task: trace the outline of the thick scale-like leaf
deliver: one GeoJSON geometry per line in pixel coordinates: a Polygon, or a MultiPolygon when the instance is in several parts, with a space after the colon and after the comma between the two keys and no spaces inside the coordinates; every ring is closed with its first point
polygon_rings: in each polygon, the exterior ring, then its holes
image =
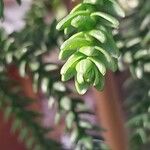
{"type": "Polygon", "coordinates": [[[99,71],[97,68],[94,68],[95,72],[95,76],[94,85],[93,83],[94,87],[96,87],[97,90],[103,90],[105,82],[105,78],[104,77],[99,71]]]}
{"type": "Polygon", "coordinates": [[[82,95],[86,93],[90,85],[88,84],[89,83],[79,84],[76,78],[75,81],[75,85],[78,92],[78,93],[82,95]]]}
{"type": "Polygon", "coordinates": [[[94,50],[96,49],[92,46],[84,46],[86,47],[81,47],[78,51],[83,54],[87,56],[96,56],[100,53],[99,52],[94,50]]]}
{"type": "Polygon", "coordinates": [[[75,73],[75,67],[79,60],[85,58],[83,54],[79,53],[76,53],[72,55],[67,61],[64,65],[61,70],[62,78],[63,81],[69,80],[75,73]]]}
{"type": "Polygon", "coordinates": [[[68,55],[71,55],[69,54],[73,52],[69,52],[71,51],[82,47],[83,46],[91,45],[91,42],[86,40],[86,39],[81,38],[77,38],[72,40],[67,40],[61,47],[62,52],[60,54],[59,58],[65,59],[68,55]]]}
{"type": "Polygon", "coordinates": [[[117,28],[119,25],[119,21],[110,15],[107,14],[103,12],[95,12],[91,14],[91,17],[99,17],[105,19],[107,22],[108,20],[108,24],[109,23],[111,27],[117,28]]]}
{"type": "Polygon", "coordinates": [[[114,40],[111,32],[104,27],[102,26],[99,27],[101,31],[102,30],[105,34],[106,36],[106,40],[107,39],[105,43],[101,44],[104,49],[114,57],[117,58],[119,57],[119,51],[114,40]]]}
{"type": "Polygon", "coordinates": [[[95,38],[102,43],[104,43],[106,41],[106,37],[104,33],[102,31],[98,30],[92,30],[89,32],[89,36],[90,35],[95,38]]]}
{"type": "Polygon", "coordinates": [[[108,6],[106,7],[110,9],[111,7],[115,13],[119,16],[121,17],[125,17],[125,14],[123,10],[120,5],[115,1],[117,0],[110,0],[106,1],[108,2],[104,1],[104,5],[108,6]]]}
{"type": "Polygon", "coordinates": [[[79,62],[78,63],[76,66],[76,71],[80,73],[84,74],[90,70],[92,69],[93,63],[88,59],[83,59],[79,62]]]}
{"type": "Polygon", "coordinates": [[[79,4],[73,8],[71,12],[69,13],[71,14],[75,12],[79,11],[83,10],[81,11],[85,10],[92,11],[90,10],[95,10],[93,6],[87,3],[81,3],[79,4]]]}
{"type": "MultiPolygon", "coordinates": [[[[117,65],[114,60],[114,58],[112,58],[110,54],[105,50],[101,48],[96,46],[95,49],[102,53],[104,55],[104,62],[107,67],[113,71],[116,71],[117,67],[117,65]]],[[[103,58],[103,57],[99,57],[100,59],[103,58]]],[[[101,56],[101,55],[100,54],[100,56],[101,56]]]]}
{"type": "Polygon", "coordinates": [[[71,25],[76,28],[78,28],[83,30],[87,30],[92,29],[95,24],[95,20],[89,16],[85,16],[81,15],[76,17],[71,21],[71,25]]]}
{"type": "Polygon", "coordinates": [[[60,21],[56,27],[56,29],[61,30],[65,28],[66,27],[71,24],[71,20],[75,17],[81,15],[87,15],[90,13],[86,11],[79,11],[77,12],[76,12],[67,16],[62,20],[60,21]]]}
{"type": "Polygon", "coordinates": [[[89,58],[96,66],[102,75],[105,75],[106,73],[106,67],[105,66],[98,58],[94,57],[89,57],[89,58]]]}
{"type": "Polygon", "coordinates": [[[65,41],[62,45],[60,49],[64,51],[66,51],[72,49],[76,49],[81,47],[84,46],[92,45],[92,41],[90,41],[84,38],[86,37],[82,36],[82,32],[81,34],[80,32],[81,35],[77,36],[79,35],[75,36],[74,36],[65,41]]]}

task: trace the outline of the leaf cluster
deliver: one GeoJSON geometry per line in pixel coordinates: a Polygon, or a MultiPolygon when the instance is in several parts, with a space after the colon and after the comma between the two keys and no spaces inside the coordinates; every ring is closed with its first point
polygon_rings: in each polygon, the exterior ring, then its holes
{"type": "Polygon", "coordinates": [[[114,16],[116,15],[124,17],[124,12],[115,0],[109,0],[105,1],[101,0],[85,0],[80,4],[78,5],[70,12],[71,13],[59,22],[56,28],[59,30],[64,30],[64,33],[69,36],[72,36],[64,42],[60,47],[61,51],[60,50],[59,58],[64,60],[68,59],[64,65],[61,70],[62,81],[66,81],[74,77],[75,79],[75,85],[78,93],[83,94],[87,91],[90,86],[94,86],[97,90],[102,90],[104,86],[104,78],[107,69],[114,71],[117,69],[116,61],[119,56],[119,51],[117,47],[113,38],[112,33],[113,28],[118,28],[119,22],[114,16]]]}

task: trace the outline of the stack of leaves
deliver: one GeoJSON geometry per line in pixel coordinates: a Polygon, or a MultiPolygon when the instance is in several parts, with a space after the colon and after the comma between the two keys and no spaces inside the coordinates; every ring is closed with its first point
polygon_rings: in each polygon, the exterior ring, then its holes
{"type": "Polygon", "coordinates": [[[70,13],[70,14],[60,21],[56,28],[59,30],[64,30],[65,35],[73,35],[61,45],[61,50],[59,58],[64,60],[68,59],[67,61],[61,69],[62,81],[70,80],[75,75],[75,85],[78,93],[83,94],[87,91],[90,86],[95,86],[98,90],[102,90],[104,86],[104,77],[106,73],[106,69],[111,69],[109,70],[115,71],[117,67],[116,62],[118,58],[119,54],[118,48],[117,48],[112,35],[112,28],[118,28],[119,23],[117,19],[111,15],[116,15],[124,17],[124,12],[120,7],[115,0],[105,0],[107,1],[99,0],[84,0],[81,4],[77,5],[70,13]]]}

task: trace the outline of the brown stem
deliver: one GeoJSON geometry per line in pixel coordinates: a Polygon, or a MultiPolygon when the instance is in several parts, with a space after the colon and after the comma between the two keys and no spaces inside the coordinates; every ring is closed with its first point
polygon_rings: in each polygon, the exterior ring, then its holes
{"type": "Polygon", "coordinates": [[[96,104],[97,114],[100,120],[100,123],[102,127],[106,129],[106,131],[102,133],[105,139],[107,144],[110,146],[111,150],[127,150],[128,148],[127,135],[126,130],[124,126],[124,117],[122,112],[120,103],[120,99],[114,78],[112,73],[108,73],[108,76],[107,76],[105,88],[103,92],[99,92],[95,90],[94,89],[94,93],[96,97],[96,104]]]}

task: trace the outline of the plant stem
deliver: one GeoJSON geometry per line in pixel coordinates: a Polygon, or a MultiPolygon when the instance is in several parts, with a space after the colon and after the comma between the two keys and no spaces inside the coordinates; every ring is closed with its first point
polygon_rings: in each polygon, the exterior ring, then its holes
{"type": "Polygon", "coordinates": [[[113,74],[112,73],[108,73],[108,76],[107,76],[105,88],[103,92],[99,92],[95,90],[94,89],[94,93],[96,98],[97,116],[98,115],[100,121],[100,125],[105,129],[107,130],[103,132],[103,134],[104,138],[109,146],[111,150],[126,150],[128,149],[127,134],[124,124],[124,117],[121,109],[119,93],[117,92],[118,90],[116,86],[116,85],[113,74]]]}

